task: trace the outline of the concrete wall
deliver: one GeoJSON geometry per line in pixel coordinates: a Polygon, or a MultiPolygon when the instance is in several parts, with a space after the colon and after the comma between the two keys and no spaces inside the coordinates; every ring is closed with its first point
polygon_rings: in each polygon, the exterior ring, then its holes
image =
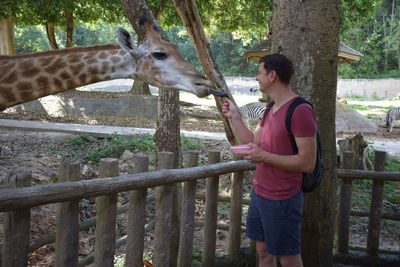
{"type": "Polygon", "coordinates": [[[12,107],[6,110],[8,112],[25,111],[45,113],[51,116],[65,116],[86,117],[109,116],[127,118],[139,118],[156,119],[158,114],[158,98],[154,96],[147,97],[137,96],[114,98],[69,98],[58,95],[51,95],[39,99],[12,107]]]}
{"type": "Polygon", "coordinates": [[[337,90],[337,95],[341,97],[350,96],[358,96],[370,98],[377,98],[375,97],[384,98],[391,98],[396,97],[400,95],[400,79],[338,79],[337,90]]]}

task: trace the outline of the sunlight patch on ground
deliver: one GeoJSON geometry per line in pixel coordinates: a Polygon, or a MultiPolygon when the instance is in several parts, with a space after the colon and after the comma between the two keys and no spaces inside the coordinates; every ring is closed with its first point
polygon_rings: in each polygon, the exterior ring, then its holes
{"type": "MultiPolygon", "coordinates": [[[[188,102],[191,103],[199,105],[203,105],[211,107],[216,107],[216,104],[213,96],[208,96],[204,98],[199,98],[194,95],[190,93],[184,92],[180,92],[180,101],[188,102]]],[[[233,93],[233,99],[234,97],[236,103],[240,106],[242,106],[249,103],[256,102],[260,102],[257,100],[261,97],[257,95],[249,95],[237,93],[233,93]]]]}

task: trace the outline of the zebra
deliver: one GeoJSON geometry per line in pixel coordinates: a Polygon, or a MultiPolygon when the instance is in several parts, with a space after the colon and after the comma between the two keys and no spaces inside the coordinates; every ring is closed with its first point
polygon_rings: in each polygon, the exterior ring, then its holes
{"type": "Polygon", "coordinates": [[[394,121],[399,120],[400,120],[400,107],[395,107],[397,108],[392,108],[387,112],[386,119],[386,126],[387,132],[391,132],[393,129],[393,125],[394,121]]]}
{"type": "Polygon", "coordinates": [[[253,103],[250,103],[240,107],[240,111],[242,115],[243,120],[248,127],[254,126],[254,124],[258,123],[261,119],[262,118],[266,108],[265,104],[257,102],[253,103]]]}

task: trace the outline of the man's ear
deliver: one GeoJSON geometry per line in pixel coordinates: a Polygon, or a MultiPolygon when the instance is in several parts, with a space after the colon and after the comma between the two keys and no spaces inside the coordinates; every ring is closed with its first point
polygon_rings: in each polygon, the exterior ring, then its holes
{"type": "Polygon", "coordinates": [[[269,70],[268,76],[269,74],[269,78],[271,82],[274,82],[278,79],[276,78],[280,78],[277,76],[277,74],[275,70],[271,70],[270,72],[269,70]]]}

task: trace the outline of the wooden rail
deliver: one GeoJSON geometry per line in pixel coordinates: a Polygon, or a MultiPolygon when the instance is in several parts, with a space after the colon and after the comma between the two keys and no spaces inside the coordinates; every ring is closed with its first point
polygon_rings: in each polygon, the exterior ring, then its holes
{"type": "Polygon", "coordinates": [[[349,254],[349,238],[350,216],[368,216],[369,220],[368,227],[367,246],[365,249],[367,254],[366,257],[377,257],[379,250],[379,245],[380,223],[381,219],[400,220],[400,214],[382,214],[382,208],[384,185],[384,181],[400,181],[400,172],[383,172],[385,164],[386,152],[382,151],[376,151],[375,154],[374,171],[351,170],[354,166],[354,160],[353,153],[349,151],[345,151],[343,155],[344,169],[337,170],[337,175],[342,181],[340,188],[338,223],[338,234],[337,251],[340,253],[349,254]],[[369,211],[351,211],[352,184],[354,179],[368,179],[373,181],[372,187],[370,209],[369,211]]]}

